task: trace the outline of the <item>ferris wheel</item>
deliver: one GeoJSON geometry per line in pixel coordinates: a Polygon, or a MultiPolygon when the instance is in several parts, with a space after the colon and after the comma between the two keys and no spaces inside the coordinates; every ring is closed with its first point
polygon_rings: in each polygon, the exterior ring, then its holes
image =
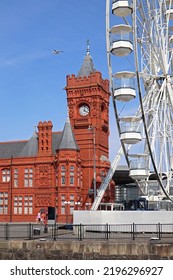
{"type": "Polygon", "coordinates": [[[172,76],[173,66],[173,0],[135,0],[131,1],[125,0],[106,0],[106,26],[107,56],[109,72],[110,86],[112,95],[113,105],[122,150],[129,168],[129,175],[136,183],[139,187],[142,195],[155,200],[166,198],[172,201],[173,195],[173,80],[172,76]],[[154,180],[157,184],[153,187],[154,180]]]}

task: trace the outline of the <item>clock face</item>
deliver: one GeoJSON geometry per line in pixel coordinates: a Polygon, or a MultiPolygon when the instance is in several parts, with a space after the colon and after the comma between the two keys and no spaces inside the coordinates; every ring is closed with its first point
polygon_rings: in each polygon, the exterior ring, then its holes
{"type": "Polygon", "coordinates": [[[81,116],[87,116],[89,113],[89,109],[88,105],[83,105],[79,108],[79,112],[81,116]]]}

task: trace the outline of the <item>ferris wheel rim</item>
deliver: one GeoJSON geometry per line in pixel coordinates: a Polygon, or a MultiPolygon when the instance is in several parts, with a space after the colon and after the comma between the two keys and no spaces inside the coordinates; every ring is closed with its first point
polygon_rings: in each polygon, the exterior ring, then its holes
{"type": "MultiPolygon", "coordinates": [[[[118,165],[120,159],[124,152],[124,156],[125,154],[124,147],[125,147],[121,142],[121,146],[113,162],[112,163],[108,173],[105,179],[102,183],[99,189],[91,209],[96,211],[98,207],[100,202],[103,197],[107,187],[118,165]]],[[[109,18],[110,4],[110,0],[106,0],[106,46],[107,54],[108,68],[110,83],[110,91],[112,96],[114,109],[115,114],[117,122],[118,131],[120,131],[119,128],[118,115],[116,110],[116,106],[114,98],[113,89],[113,80],[111,60],[110,53],[110,37],[109,39],[110,33],[109,18]]],[[[143,158],[148,157],[148,154],[130,154],[129,152],[129,156],[134,157],[138,157],[143,158]]],[[[173,156],[172,158],[172,171],[173,169],[173,156]]],[[[147,176],[153,176],[152,172],[147,176]]],[[[130,13],[132,13],[132,9],[130,6],[130,13]]],[[[139,73],[138,73],[139,77],[143,74],[139,73]]],[[[137,184],[139,186],[137,180],[134,180],[137,184]]],[[[127,164],[128,162],[128,158],[126,158],[127,164]]],[[[171,100],[171,101],[173,105],[173,100],[171,100]]],[[[131,145],[128,145],[129,149],[131,145]]],[[[154,78],[156,77],[151,77],[154,78]]],[[[164,77],[159,77],[162,78],[164,77]]],[[[127,152],[128,154],[128,149],[127,152]]],[[[142,189],[142,184],[141,187],[142,189]]]]}
{"type": "MultiPolygon", "coordinates": [[[[113,78],[117,78],[117,79],[122,77],[129,71],[125,71],[117,72],[113,74],[111,62],[110,45],[110,34],[113,29],[114,32],[119,29],[120,23],[116,29],[114,25],[113,28],[110,28],[110,24],[108,20],[110,8],[110,1],[108,0],[106,1],[107,9],[107,26],[106,30],[107,38],[107,51],[108,63],[110,82],[111,90],[111,94],[113,99],[113,103],[119,136],[120,136],[121,130],[120,125],[120,121],[124,119],[119,117],[118,112],[116,105],[116,101],[114,100],[113,83],[113,78]]],[[[158,181],[161,188],[166,197],[172,200],[169,195],[165,189],[164,185],[162,183],[162,178],[160,178],[160,175],[158,169],[155,165],[155,161],[153,157],[153,152],[150,143],[148,134],[147,125],[145,119],[145,115],[140,102],[140,108],[138,108],[142,113],[142,119],[146,132],[146,137],[148,144],[150,157],[152,160],[153,167],[155,166],[155,167],[154,170],[157,175],[158,181]]],[[[149,77],[152,81],[158,81],[162,79],[167,79],[168,77],[167,73],[165,71],[166,68],[164,69],[162,74],[158,76],[153,73],[152,74],[152,75],[147,74],[147,72],[143,72],[139,71],[139,67],[135,65],[135,71],[132,73],[135,73],[137,79],[139,84],[138,86],[138,90],[141,91],[141,87],[139,81],[142,77],[147,81],[149,77]]],[[[129,167],[130,158],[129,154],[130,144],[126,150],[124,143],[120,138],[121,145],[123,148],[124,154],[128,165],[129,167]]],[[[131,33],[132,31],[133,37],[133,42],[137,43],[138,39],[136,32],[138,32],[133,21],[132,29],[133,30],[129,29],[131,33]]],[[[134,0],[133,3],[133,11],[136,11],[137,4],[138,0],[134,0]]],[[[155,56],[157,54],[156,50],[153,45],[154,53],[155,56]]],[[[133,20],[137,18],[135,16],[134,18],[134,13],[132,13],[133,20]]],[[[158,64],[162,63],[159,60],[158,64]]],[[[172,109],[173,107],[173,99],[172,102],[172,109]]],[[[152,110],[150,108],[150,115],[152,110]]],[[[138,62],[137,65],[139,64],[138,62]]],[[[153,111],[154,113],[154,108],[153,111]]]]}

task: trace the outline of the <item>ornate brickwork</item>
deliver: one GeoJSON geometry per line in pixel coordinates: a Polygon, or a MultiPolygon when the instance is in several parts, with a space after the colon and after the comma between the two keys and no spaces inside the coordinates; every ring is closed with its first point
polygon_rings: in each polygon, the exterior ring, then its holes
{"type": "MultiPolygon", "coordinates": [[[[37,128],[30,140],[2,143],[0,143],[0,188],[0,221],[23,221],[34,222],[38,211],[47,211],[51,208],[56,207],[56,220],[59,222],[72,222],[72,217],[73,210],[89,209],[93,201],[94,173],[96,171],[96,187],[99,187],[110,166],[108,159],[109,155],[109,146],[108,142],[109,132],[109,99],[110,97],[108,80],[104,80],[100,72],[95,71],[93,65],[86,70],[93,70],[84,77],[72,75],[67,77],[66,91],[69,113],[69,118],[67,118],[63,131],[57,132],[52,132],[52,121],[39,122],[37,128]]],[[[108,188],[104,200],[109,202],[114,200],[114,188],[108,188]]],[[[89,54],[85,61],[91,62],[89,54]]],[[[86,68],[82,67],[80,73],[84,73],[86,68]]]]}
{"type": "Polygon", "coordinates": [[[52,194],[50,193],[43,193],[41,194],[36,194],[35,199],[35,206],[42,208],[45,207],[52,206],[52,194]]]}

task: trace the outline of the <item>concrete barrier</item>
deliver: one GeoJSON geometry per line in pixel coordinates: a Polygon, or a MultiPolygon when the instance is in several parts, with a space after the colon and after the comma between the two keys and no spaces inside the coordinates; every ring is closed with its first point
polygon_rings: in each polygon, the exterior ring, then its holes
{"type": "MultiPolygon", "coordinates": [[[[73,214],[73,223],[75,224],[92,225],[103,225],[107,224],[112,225],[125,225],[132,224],[141,225],[141,224],[145,225],[149,225],[166,224],[173,225],[173,211],[104,211],[100,210],[102,211],[74,211],[73,214]]],[[[164,230],[169,232],[173,230],[173,228],[164,226],[162,229],[164,232],[164,230]]],[[[149,227],[148,228],[150,231],[149,227]]]]}
{"type": "Polygon", "coordinates": [[[120,242],[94,241],[73,241],[69,240],[57,241],[41,241],[39,240],[35,241],[8,241],[0,242],[0,259],[3,260],[7,259],[20,260],[43,260],[50,259],[54,260],[67,259],[86,259],[140,259],[138,260],[147,259],[167,259],[173,260],[173,243],[160,243],[160,241],[148,241],[150,242],[143,241],[138,243],[133,241],[124,242],[120,242]]]}

